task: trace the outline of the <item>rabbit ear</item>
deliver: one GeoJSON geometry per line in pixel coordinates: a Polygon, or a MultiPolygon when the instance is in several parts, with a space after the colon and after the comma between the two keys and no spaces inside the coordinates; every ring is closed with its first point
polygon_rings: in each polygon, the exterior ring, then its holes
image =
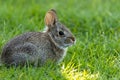
{"type": "Polygon", "coordinates": [[[48,26],[53,26],[57,20],[57,18],[56,11],[54,9],[50,9],[52,10],[49,10],[46,14],[44,21],[45,21],[45,25],[48,26]]]}

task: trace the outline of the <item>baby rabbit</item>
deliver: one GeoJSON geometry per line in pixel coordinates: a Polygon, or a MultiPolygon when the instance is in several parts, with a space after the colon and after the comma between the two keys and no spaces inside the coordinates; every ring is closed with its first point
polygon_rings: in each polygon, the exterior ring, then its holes
{"type": "Polygon", "coordinates": [[[66,51],[67,47],[73,45],[75,42],[75,38],[68,28],[67,28],[60,22],[59,22],[58,18],[54,9],[52,9],[47,12],[44,20],[47,28],[48,29],[44,32],[29,32],[18,36],[13,39],[7,43],[4,47],[2,51],[1,59],[2,63],[9,67],[12,66],[24,66],[29,63],[30,64],[35,66],[39,66],[44,64],[49,60],[55,63],[58,62],[60,62],[66,54],[66,51]]]}

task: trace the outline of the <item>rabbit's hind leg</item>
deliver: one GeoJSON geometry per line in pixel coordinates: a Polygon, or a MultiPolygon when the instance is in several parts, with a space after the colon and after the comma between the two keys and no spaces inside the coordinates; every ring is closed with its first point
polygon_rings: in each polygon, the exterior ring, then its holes
{"type": "Polygon", "coordinates": [[[31,65],[36,65],[38,60],[37,61],[37,56],[38,52],[37,51],[37,47],[30,43],[25,43],[27,44],[17,46],[15,50],[13,55],[11,55],[10,60],[11,61],[9,65],[12,66],[17,66],[15,67],[20,66],[27,66],[33,64],[31,65]]]}

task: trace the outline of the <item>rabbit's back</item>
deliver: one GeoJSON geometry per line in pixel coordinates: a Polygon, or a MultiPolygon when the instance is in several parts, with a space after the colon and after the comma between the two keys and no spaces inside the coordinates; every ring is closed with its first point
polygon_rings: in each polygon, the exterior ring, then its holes
{"type": "Polygon", "coordinates": [[[5,45],[3,49],[2,56],[11,55],[13,54],[10,52],[15,51],[15,47],[16,48],[19,46],[24,44],[24,46],[27,42],[28,43],[36,44],[36,41],[40,41],[40,36],[43,34],[39,32],[30,32],[23,34],[16,37],[11,40],[5,45]],[[38,35],[39,35],[39,36],[38,37],[38,35]],[[7,53],[8,53],[8,54],[7,55],[7,53]],[[9,54],[10,53],[12,54],[9,54]]]}

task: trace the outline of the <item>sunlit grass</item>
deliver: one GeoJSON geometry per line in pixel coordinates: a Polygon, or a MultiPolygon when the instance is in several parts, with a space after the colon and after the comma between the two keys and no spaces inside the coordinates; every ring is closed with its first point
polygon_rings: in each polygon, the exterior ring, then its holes
{"type": "MultiPolygon", "coordinates": [[[[97,80],[98,79],[100,75],[99,76],[99,72],[95,73],[96,74],[91,74],[90,72],[86,70],[80,71],[78,71],[78,67],[77,69],[78,65],[76,68],[73,64],[68,64],[67,66],[63,65],[62,64],[61,71],[62,75],[68,80],[97,80]]],[[[79,67],[80,67],[81,66],[79,66],[79,67]]]]}

